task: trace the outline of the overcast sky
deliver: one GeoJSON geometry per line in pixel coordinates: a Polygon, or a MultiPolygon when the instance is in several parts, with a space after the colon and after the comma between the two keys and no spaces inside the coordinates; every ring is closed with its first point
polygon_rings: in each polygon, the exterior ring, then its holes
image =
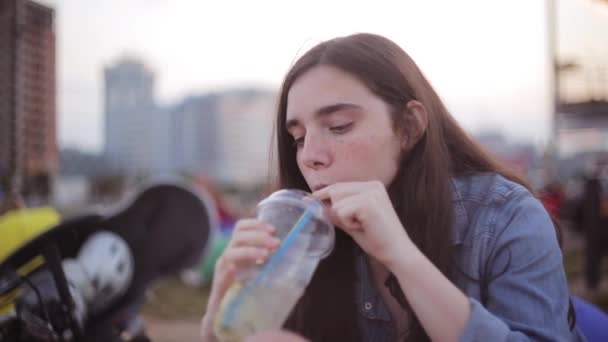
{"type": "MultiPolygon", "coordinates": [[[[61,145],[100,152],[103,145],[102,69],[124,55],[141,57],[155,72],[157,93],[161,103],[172,103],[189,94],[239,86],[261,86],[272,89],[277,87],[293,60],[304,51],[321,40],[357,32],[379,33],[397,42],[415,59],[459,121],[470,131],[501,130],[510,137],[542,144],[547,138],[550,120],[549,73],[546,32],[546,0],[465,0],[335,1],[320,0],[294,1],[122,0],[43,0],[56,8],[59,134],[61,145]]],[[[561,17],[567,14],[568,22],[562,24],[561,34],[570,40],[566,50],[585,51],[586,56],[608,59],[607,44],[598,44],[598,31],[607,32],[608,10],[592,0],[559,0],[561,17]]]]}

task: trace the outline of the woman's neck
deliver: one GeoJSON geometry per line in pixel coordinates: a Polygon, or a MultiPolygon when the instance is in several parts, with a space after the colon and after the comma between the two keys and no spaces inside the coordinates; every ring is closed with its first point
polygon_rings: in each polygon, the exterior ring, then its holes
{"type": "Polygon", "coordinates": [[[394,324],[399,336],[401,336],[408,330],[409,322],[407,312],[403,309],[397,300],[393,296],[385,285],[385,283],[390,274],[388,268],[370,256],[367,256],[368,265],[374,286],[380,295],[388,310],[391,315],[393,324],[394,324]]]}

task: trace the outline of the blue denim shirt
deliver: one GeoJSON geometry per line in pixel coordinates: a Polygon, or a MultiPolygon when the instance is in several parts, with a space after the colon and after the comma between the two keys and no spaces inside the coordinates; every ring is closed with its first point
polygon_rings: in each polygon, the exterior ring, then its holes
{"type": "MultiPolygon", "coordinates": [[[[453,281],[469,298],[471,315],[460,341],[584,341],[584,337],[576,328],[571,332],[568,322],[569,295],[561,252],[552,222],[541,203],[525,188],[496,174],[482,174],[453,179],[453,198],[455,210],[455,222],[452,240],[456,271],[453,281]]],[[[356,263],[358,276],[357,292],[361,332],[364,341],[397,341],[396,330],[389,312],[370,277],[365,254],[361,253],[356,263]]]]}

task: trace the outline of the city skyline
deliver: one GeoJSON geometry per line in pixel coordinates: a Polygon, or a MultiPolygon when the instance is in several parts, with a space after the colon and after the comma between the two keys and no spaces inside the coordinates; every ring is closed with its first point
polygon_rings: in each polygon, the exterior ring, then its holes
{"type": "MultiPolygon", "coordinates": [[[[507,3],[472,1],[455,3],[442,1],[415,1],[397,5],[387,2],[361,5],[337,1],[323,5],[311,3],[306,8],[274,3],[274,17],[266,11],[267,2],[245,3],[234,2],[206,4],[195,1],[136,0],[125,2],[112,0],[86,3],[72,0],[40,1],[55,6],[57,11],[59,132],[61,146],[101,152],[103,144],[102,69],[126,54],[142,58],[156,74],[158,99],[165,104],[176,103],[187,96],[231,88],[255,86],[276,91],[283,75],[296,57],[317,42],[336,36],[362,31],[383,34],[397,42],[416,60],[455,116],[468,131],[500,130],[508,136],[540,144],[546,140],[549,130],[551,102],[549,87],[549,70],[546,43],[545,1],[516,1],[507,3]]],[[[572,0],[570,14],[592,6],[594,1],[572,0]]],[[[587,48],[591,56],[607,56],[602,47],[587,48]]],[[[590,44],[579,38],[576,48],[590,44]]],[[[573,35],[562,29],[564,36],[573,35]]]]}
{"type": "Polygon", "coordinates": [[[131,58],[118,61],[104,70],[104,104],[105,140],[103,156],[107,162],[107,171],[116,170],[128,176],[147,175],[203,174],[215,182],[244,185],[259,184],[267,181],[269,161],[269,150],[271,134],[274,93],[245,89],[188,97],[175,105],[167,106],[159,105],[154,93],[155,77],[151,70],[139,61],[131,58]]]}

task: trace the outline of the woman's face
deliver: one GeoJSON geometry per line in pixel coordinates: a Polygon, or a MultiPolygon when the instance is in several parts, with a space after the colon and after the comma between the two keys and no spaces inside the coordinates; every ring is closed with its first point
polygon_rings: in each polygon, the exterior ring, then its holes
{"type": "Polygon", "coordinates": [[[329,66],[315,66],[297,79],[289,90],[286,119],[286,129],[294,138],[297,150],[297,162],[300,170],[311,190],[314,191],[337,182],[380,180],[387,187],[396,175],[403,145],[401,139],[394,131],[389,106],[380,98],[375,95],[361,82],[353,76],[337,68],[329,66]]]}

